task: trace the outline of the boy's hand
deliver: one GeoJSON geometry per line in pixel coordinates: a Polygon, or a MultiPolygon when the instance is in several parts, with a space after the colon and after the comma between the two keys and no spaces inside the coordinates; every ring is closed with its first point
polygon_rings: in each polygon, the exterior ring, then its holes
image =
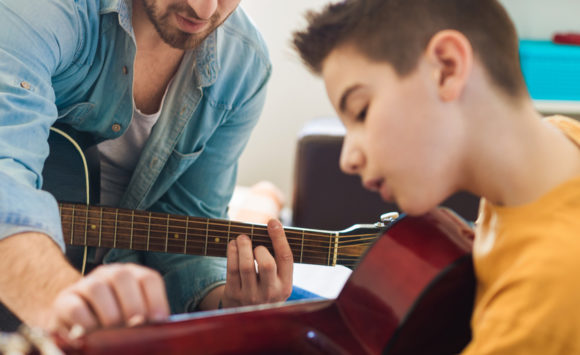
{"type": "Polygon", "coordinates": [[[284,301],[290,296],[292,289],[293,263],[293,256],[282,226],[279,221],[272,219],[268,223],[268,232],[271,239],[275,257],[263,246],[259,246],[252,250],[251,240],[248,236],[242,235],[229,243],[227,251],[227,279],[222,300],[223,307],[231,307],[284,301]],[[257,264],[257,272],[256,267],[254,259],[257,264]]]}

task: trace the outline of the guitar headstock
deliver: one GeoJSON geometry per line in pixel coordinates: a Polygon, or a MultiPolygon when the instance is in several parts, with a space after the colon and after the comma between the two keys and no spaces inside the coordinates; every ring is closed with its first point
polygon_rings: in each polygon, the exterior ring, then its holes
{"type": "Polygon", "coordinates": [[[338,240],[338,250],[336,263],[350,268],[354,268],[364,253],[374,242],[378,236],[387,229],[394,222],[399,218],[399,212],[390,212],[380,215],[380,221],[373,224],[356,224],[346,229],[339,231],[338,240]]]}

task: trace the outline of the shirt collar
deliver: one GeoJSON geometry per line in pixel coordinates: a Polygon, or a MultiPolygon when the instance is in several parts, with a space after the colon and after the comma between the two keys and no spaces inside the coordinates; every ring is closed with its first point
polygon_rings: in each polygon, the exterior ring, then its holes
{"type": "MultiPolygon", "coordinates": [[[[204,87],[212,85],[217,79],[219,69],[217,47],[218,33],[218,29],[216,29],[196,48],[189,53],[186,53],[185,60],[189,58],[193,59],[192,67],[198,78],[198,83],[200,87],[204,87]]],[[[118,12],[119,16],[119,23],[122,28],[134,38],[132,23],[132,0],[101,0],[100,9],[101,14],[113,12],[118,12]]]]}

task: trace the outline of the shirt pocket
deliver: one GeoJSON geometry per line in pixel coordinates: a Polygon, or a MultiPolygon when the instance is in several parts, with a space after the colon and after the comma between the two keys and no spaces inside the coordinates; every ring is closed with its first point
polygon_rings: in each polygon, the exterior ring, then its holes
{"type": "Polygon", "coordinates": [[[77,128],[82,125],[85,120],[92,112],[96,104],[89,102],[81,102],[58,110],[58,121],[60,122],[69,124],[77,128]]]}
{"type": "Polygon", "coordinates": [[[171,154],[168,159],[163,172],[167,179],[174,181],[198,159],[203,152],[206,146],[201,146],[193,152],[189,153],[182,153],[177,150],[173,150],[171,154]]]}

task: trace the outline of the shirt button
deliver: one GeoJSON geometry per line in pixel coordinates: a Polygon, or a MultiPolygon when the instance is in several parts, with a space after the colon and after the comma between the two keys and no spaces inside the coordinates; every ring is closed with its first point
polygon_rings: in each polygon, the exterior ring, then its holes
{"type": "Polygon", "coordinates": [[[113,124],[111,128],[113,132],[118,133],[121,129],[121,125],[116,123],[114,124],[113,124]]]}
{"type": "Polygon", "coordinates": [[[128,70],[127,66],[123,66],[122,71],[124,75],[127,75],[128,74],[128,70]]]}
{"type": "Polygon", "coordinates": [[[25,81],[21,81],[23,82],[20,82],[20,86],[25,89],[28,90],[30,90],[31,86],[29,82],[25,81]]]}

